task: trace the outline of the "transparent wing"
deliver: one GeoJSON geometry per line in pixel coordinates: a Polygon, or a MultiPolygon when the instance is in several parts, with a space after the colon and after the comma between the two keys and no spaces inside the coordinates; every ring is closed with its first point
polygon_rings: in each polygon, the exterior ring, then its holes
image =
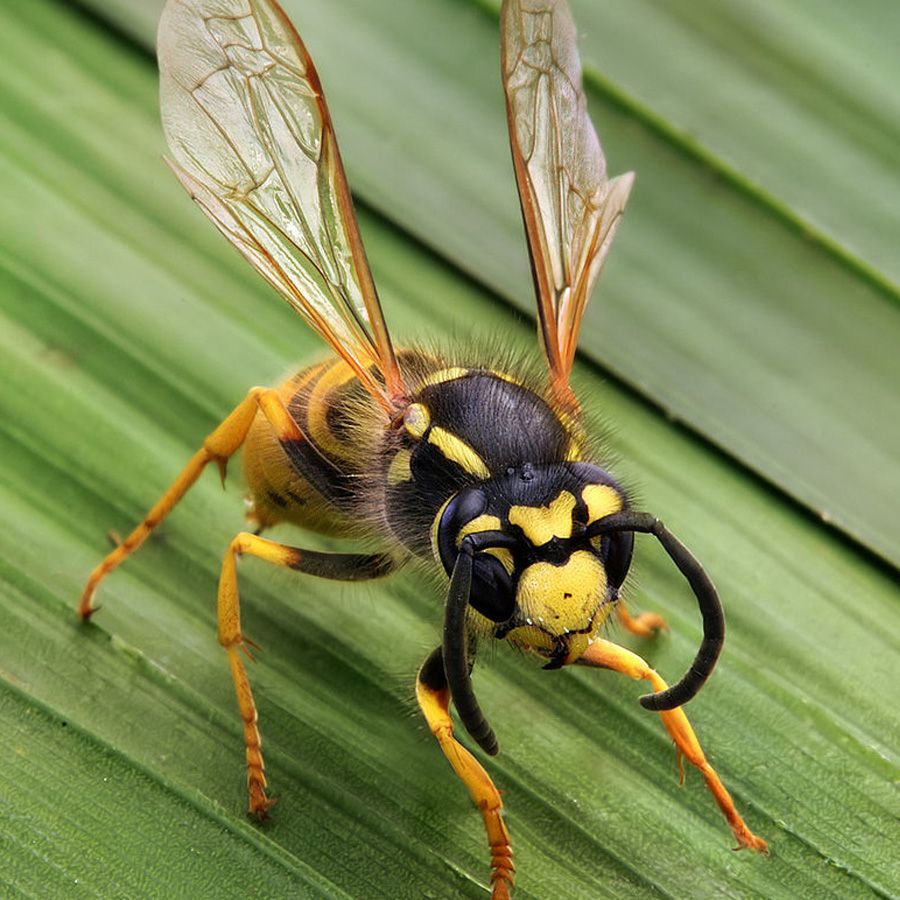
{"type": "Polygon", "coordinates": [[[194,200],[240,252],[352,367],[368,390],[386,406],[403,392],[402,381],[363,249],[328,109],[311,59],[289,20],[274,0],[169,0],[161,17],[158,39],[162,123],[174,160],[168,162],[194,200]]]}
{"type": "Polygon", "coordinates": [[[504,0],[501,15],[502,70],[511,147],[537,294],[540,330],[555,393],[566,403],[577,405],[568,384],[581,321],[593,286],[601,270],[633,182],[633,172],[609,180],[600,143],[587,112],[574,23],[564,0],[504,0]]]}

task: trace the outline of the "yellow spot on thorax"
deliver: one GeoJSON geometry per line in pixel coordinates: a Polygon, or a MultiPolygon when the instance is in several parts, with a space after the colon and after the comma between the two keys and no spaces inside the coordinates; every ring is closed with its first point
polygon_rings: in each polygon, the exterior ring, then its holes
{"type": "Polygon", "coordinates": [[[558,407],[554,407],[554,414],[568,436],[569,442],[565,457],[566,461],[578,461],[582,459],[586,451],[587,439],[580,417],[558,407]]]}
{"type": "Polygon", "coordinates": [[[510,375],[501,371],[492,369],[490,373],[499,379],[520,387],[522,382],[510,375]]]}
{"type": "Polygon", "coordinates": [[[436,447],[444,457],[460,465],[466,472],[484,479],[490,478],[490,472],[483,460],[468,443],[445,429],[435,425],[429,432],[428,442],[436,447]]]}
{"type": "Polygon", "coordinates": [[[588,523],[592,523],[621,510],[623,501],[618,491],[610,485],[587,485],[582,492],[582,498],[587,506],[588,518],[588,523]]]}
{"type": "Polygon", "coordinates": [[[519,526],[528,540],[535,546],[542,546],[554,538],[570,538],[572,534],[572,514],[576,504],[575,498],[569,491],[563,491],[546,507],[511,506],[508,517],[510,524],[519,526]]]}
{"type": "Polygon", "coordinates": [[[408,434],[416,439],[420,439],[428,429],[430,425],[430,414],[428,409],[424,404],[414,403],[407,408],[404,414],[404,427],[408,434]]]}
{"type": "Polygon", "coordinates": [[[566,461],[575,462],[583,459],[586,451],[586,440],[584,435],[580,433],[570,433],[570,441],[569,446],[566,452],[566,461]]]}
{"type": "Polygon", "coordinates": [[[411,451],[405,448],[397,451],[390,463],[387,474],[387,478],[388,484],[393,486],[402,483],[411,479],[412,475],[410,466],[411,458],[411,451]]]}

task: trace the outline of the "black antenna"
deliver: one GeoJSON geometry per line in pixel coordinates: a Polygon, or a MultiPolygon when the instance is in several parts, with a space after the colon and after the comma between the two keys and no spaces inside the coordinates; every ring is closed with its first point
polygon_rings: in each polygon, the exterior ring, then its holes
{"type": "Polygon", "coordinates": [[[466,629],[466,611],[469,603],[475,552],[491,547],[515,545],[515,539],[503,532],[491,531],[468,535],[462,540],[452,574],[445,611],[442,650],[444,669],[453,702],[461,721],[470,735],[487,754],[496,756],[499,747],[495,734],[485,717],[477,701],[471,679],[471,665],[467,655],[468,637],[466,629]]]}
{"type": "Polygon", "coordinates": [[[639,701],[644,708],[655,711],[669,710],[685,704],[697,694],[713,671],[724,642],[724,614],[715,587],[701,565],[685,546],[655,517],[647,513],[624,511],[606,517],[590,525],[587,532],[591,537],[611,532],[626,531],[649,533],[656,537],[690,585],[697,599],[703,620],[704,636],[697,653],[690,667],[680,681],[663,691],[642,696],[639,701]]]}

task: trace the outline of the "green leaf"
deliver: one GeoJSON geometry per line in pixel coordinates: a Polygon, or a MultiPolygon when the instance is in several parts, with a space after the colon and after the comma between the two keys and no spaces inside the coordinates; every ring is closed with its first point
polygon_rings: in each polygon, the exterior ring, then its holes
{"type": "MultiPolygon", "coordinates": [[[[411,690],[417,664],[438,640],[442,598],[413,573],[371,586],[336,586],[248,562],[241,570],[244,628],[266,650],[252,670],[272,784],[281,801],[265,828],[246,821],[240,726],[224,655],[215,640],[215,584],[224,547],[243,522],[238,465],[223,494],[213,473],[204,477],[153,540],[103,585],[102,608],[89,628],[76,625],[75,605],[87,573],[108,547],[107,530],[126,531],[141,517],[210,430],[254,383],[265,383],[323,352],[311,334],[252,274],[190,205],[160,160],[154,73],[148,59],[66,5],[37,0],[0,14],[0,496],[0,718],[5,763],[0,778],[0,881],[4,894],[131,896],[484,896],[488,857],[479,817],[416,716],[411,690]]],[[[487,763],[504,794],[519,867],[519,897],[767,896],[891,896],[900,884],[896,836],[898,604],[895,575],[705,441],[680,428],[627,389],[582,366],[578,388],[616,429],[608,444],[618,472],[696,553],[716,580],[728,611],[728,643],[715,677],[688,710],[708,753],[753,828],[772,844],[769,858],[731,853],[731,836],[694,770],[679,788],[671,745],[656,718],[637,706],[640,686],[594,670],[547,672],[499,647],[476,670],[478,693],[500,736],[502,755],[487,763]]],[[[438,257],[370,208],[360,220],[389,321],[398,339],[494,334],[535,353],[533,326],[516,321],[494,296],[446,264],[460,252],[433,231],[438,257]]],[[[632,605],[663,612],[672,630],[651,641],[624,640],[669,677],[682,672],[699,640],[698,617],[685,585],[657,547],[639,539],[632,605]]],[[[494,49],[490,20],[461,3],[433,21],[447,53],[428,64],[467,85],[494,49]],[[449,26],[470,23],[473,45],[448,42],[449,26]]],[[[425,197],[445,195],[464,180],[468,163],[448,146],[439,172],[410,168],[425,197]]],[[[630,300],[608,285],[594,307],[641,315],[643,288],[630,300]]],[[[388,153],[388,144],[362,144],[355,132],[353,172],[388,153]]],[[[423,50],[399,29],[397,65],[411,65],[423,50]]],[[[861,338],[846,346],[846,362],[866,371],[870,349],[861,338]]],[[[846,316],[863,295],[829,289],[829,303],[846,316]]],[[[680,261],[684,280],[706,281],[699,252],[680,261]]],[[[846,417],[833,454],[853,453],[852,419],[846,417]]],[[[891,425],[870,437],[875,452],[889,457],[891,425]]],[[[393,6],[365,6],[391,35],[393,6]]],[[[453,222],[462,205],[426,208],[420,213],[453,222]]],[[[792,424],[812,440],[822,421],[813,414],[792,424]]],[[[496,231],[466,233],[490,257],[496,231]]],[[[691,375],[671,366],[672,391],[690,389],[691,375]]],[[[330,544],[286,529],[277,535],[310,547],[330,544]]],[[[453,123],[454,102],[440,93],[430,103],[453,123]]],[[[776,244],[777,222],[761,218],[758,237],[776,244]]],[[[666,257],[670,235],[655,236],[649,259],[666,257]]],[[[336,60],[313,47],[328,85],[336,60]]],[[[390,80],[390,57],[381,55],[386,90],[412,83],[390,80]]],[[[337,119],[341,134],[359,127],[347,112],[337,119]]],[[[361,70],[357,90],[379,79],[361,70]]],[[[615,255],[632,256],[623,234],[615,255]]],[[[648,149],[647,179],[659,177],[648,149]]]]}
{"type": "MultiPolygon", "coordinates": [[[[895,164],[898,59],[890,26],[899,16],[892,0],[866,0],[864,13],[837,0],[811,4],[729,2],[603,3],[588,0],[574,5],[583,40],[591,107],[614,172],[635,169],[638,178],[617,244],[587,317],[581,350],[674,417],[683,421],[790,496],[895,565],[900,563],[900,456],[892,449],[900,445],[898,266],[894,249],[900,226],[900,171],[895,164]]],[[[383,215],[531,316],[532,293],[510,163],[497,58],[496,0],[396,0],[389,4],[342,0],[318,4],[286,0],[285,7],[297,19],[322,75],[355,191],[383,215]]],[[[162,4],[115,0],[113,16],[149,49],[154,41],[148,7],[162,4]]]]}

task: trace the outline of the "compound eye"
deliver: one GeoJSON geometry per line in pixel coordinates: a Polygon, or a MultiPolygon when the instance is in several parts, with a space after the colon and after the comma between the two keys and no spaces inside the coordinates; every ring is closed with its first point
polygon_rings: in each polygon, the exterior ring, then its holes
{"type": "Polygon", "coordinates": [[[632,560],[634,539],[633,532],[625,531],[621,532],[615,532],[605,537],[606,551],[605,557],[602,557],[607,574],[608,586],[614,590],[618,590],[626,578],[632,560]]]}
{"type": "Polygon", "coordinates": [[[447,505],[438,524],[436,541],[441,561],[449,575],[452,571],[458,554],[457,538],[464,527],[478,517],[483,514],[488,504],[485,494],[479,488],[467,488],[455,496],[447,505]]]}

